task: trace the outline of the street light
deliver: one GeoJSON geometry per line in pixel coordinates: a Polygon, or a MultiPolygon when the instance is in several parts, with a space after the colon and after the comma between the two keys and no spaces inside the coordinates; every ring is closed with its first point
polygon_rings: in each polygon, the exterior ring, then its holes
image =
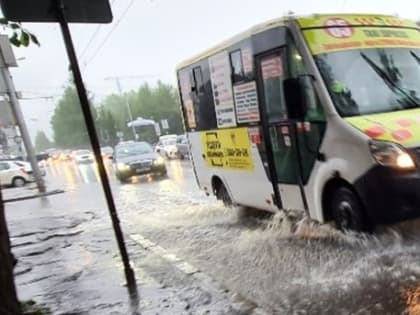
{"type": "MultiPolygon", "coordinates": [[[[119,94],[124,97],[125,103],[130,121],[131,122],[134,120],[133,117],[130,105],[126,94],[123,95],[122,89],[119,77],[108,77],[110,78],[105,78],[105,80],[115,80],[119,94]]],[[[134,125],[132,125],[132,131],[134,139],[137,140],[138,138],[134,125]]]]}
{"type": "MultiPolygon", "coordinates": [[[[112,80],[116,82],[117,88],[120,95],[123,96],[122,93],[123,95],[121,84],[121,79],[134,79],[156,77],[156,75],[153,75],[149,74],[147,75],[130,75],[122,76],[108,77],[104,79],[107,80],[112,80]]],[[[132,122],[134,121],[130,105],[126,94],[124,94],[124,97],[126,106],[130,121],[132,122]]],[[[133,124],[131,125],[133,134],[135,140],[138,140],[138,136],[135,129],[134,125],[133,124]]]]}

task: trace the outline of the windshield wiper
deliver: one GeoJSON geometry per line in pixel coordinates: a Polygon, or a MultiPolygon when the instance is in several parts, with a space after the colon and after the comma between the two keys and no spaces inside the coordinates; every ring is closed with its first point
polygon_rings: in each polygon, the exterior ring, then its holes
{"type": "MultiPolygon", "coordinates": [[[[392,91],[397,91],[404,95],[409,102],[416,107],[420,106],[419,105],[418,101],[410,95],[403,89],[396,84],[388,75],[384,70],[383,70],[373,61],[362,52],[360,54],[361,56],[376,73],[385,83],[392,91]]],[[[420,63],[420,58],[419,61],[420,63]]]]}

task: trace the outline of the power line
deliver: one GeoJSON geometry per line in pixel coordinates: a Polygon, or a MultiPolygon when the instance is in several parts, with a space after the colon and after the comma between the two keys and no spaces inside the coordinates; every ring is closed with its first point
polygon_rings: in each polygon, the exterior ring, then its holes
{"type": "Polygon", "coordinates": [[[93,42],[93,41],[99,32],[102,26],[102,24],[99,24],[96,28],[94,32],[90,38],[87,44],[83,50],[79,57],[79,59],[82,59],[86,52],[93,42]]]}
{"type": "Polygon", "coordinates": [[[131,0],[130,2],[120,17],[118,21],[114,24],[113,28],[112,28],[98,47],[94,53],[91,57],[91,58],[86,61],[85,65],[85,69],[88,67],[89,63],[93,61],[93,60],[101,50],[111,36],[123,19],[128,12],[131,7],[134,3],[134,0],[131,0]]]}
{"type": "MultiPolygon", "coordinates": [[[[79,59],[82,59],[89,48],[98,34],[103,24],[99,24],[96,28],[95,30],[88,41],[87,45],[85,47],[79,57],[79,59]]],[[[111,7],[115,2],[116,0],[113,0],[111,3],[111,7]]]]}

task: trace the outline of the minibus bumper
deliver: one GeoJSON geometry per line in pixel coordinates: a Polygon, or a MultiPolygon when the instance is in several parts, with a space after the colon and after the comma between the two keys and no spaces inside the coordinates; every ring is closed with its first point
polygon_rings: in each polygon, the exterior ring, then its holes
{"type": "Polygon", "coordinates": [[[393,169],[381,166],[375,166],[364,175],[357,180],[355,184],[356,189],[366,209],[368,216],[372,222],[376,224],[387,223],[391,223],[414,218],[420,217],[420,170],[409,171],[405,171],[393,169]]]}

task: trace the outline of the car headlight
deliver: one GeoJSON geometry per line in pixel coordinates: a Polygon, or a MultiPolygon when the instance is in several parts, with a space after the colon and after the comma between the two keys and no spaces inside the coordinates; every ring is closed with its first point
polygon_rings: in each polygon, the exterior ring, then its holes
{"type": "Polygon", "coordinates": [[[162,157],[158,157],[155,161],[154,159],[154,164],[156,165],[160,165],[164,164],[164,159],[162,157]]]}
{"type": "Polygon", "coordinates": [[[117,163],[117,169],[120,171],[128,170],[131,167],[127,164],[123,163],[117,163]]]}
{"type": "Polygon", "coordinates": [[[381,165],[394,168],[401,169],[410,170],[415,168],[415,164],[412,158],[404,148],[397,144],[392,142],[380,141],[370,141],[369,145],[371,153],[376,162],[381,165]]]}

